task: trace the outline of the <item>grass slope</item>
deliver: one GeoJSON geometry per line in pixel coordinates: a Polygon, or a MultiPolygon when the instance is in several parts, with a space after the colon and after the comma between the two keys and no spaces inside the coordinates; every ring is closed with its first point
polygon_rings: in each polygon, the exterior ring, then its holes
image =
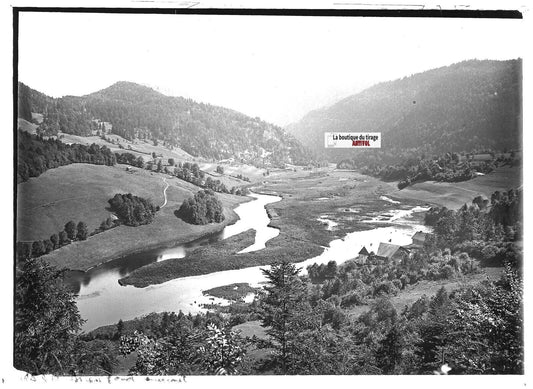
{"type": "Polygon", "coordinates": [[[61,139],[64,143],[71,144],[75,143],[77,144],[90,145],[94,143],[101,146],[106,146],[114,152],[128,152],[137,156],[142,156],[146,161],[150,160],[153,152],[157,155],[163,155],[163,160],[166,162],[169,158],[173,158],[177,161],[189,161],[193,160],[193,156],[178,148],[170,150],[162,146],[153,146],[153,144],[142,140],[135,140],[132,142],[114,134],[109,134],[105,135],[106,138],[111,139],[116,143],[111,143],[98,136],[89,136],[85,137],[71,134],[61,133],[61,139]],[[120,144],[123,148],[119,148],[120,144]]]}
{"type": "Polygon", "coordinates": [[[477,177],[468,181],[454,183],[429,181],[415,184],[401,190],[396,190],[390,193],[400,199],[416,199],[422,201],[447,207],[452,209],[461,207],[465,203],[470,204],[475,196],[484,195],[490,199],[491,194],[496,190],[503,191],[518,187],[522,184],[522,170],[518,167],[499,167],[489,174],[477,177]]]}
{"type": "MultiPolygon", "coordinates": [[[[165,184],[161,178],[140,171],[133,174],[126,172],[125,167],[121,165],[115,167],[101,166],[86,164],[73,164],[47,171],[39,177],[31,179],[18,185],[18,212],[17,235],[19,240],[33,240],[49,238],[51,234],[59,232],[70,219],[77,223],[80,219],[86,222],[90,231],[96,229],[111,213],[105,209],[110,205],[106,202],[116,193],[132,193],[139,196],[150,199],[157,205],[161,205],[163,201],[163,191],[165,184]]],[[[191,192],[181,188],[176,190],[176,200],[183,199],[191,192]]]]}
{"type": "Polygon", "coordinates": [[[38,177],[18,185],[17,240],[28,240],[45,239],[63,229],[66,222],[70,220],[86,222],[91,232],[111,214],[106,209],[108,200],[116,193],[130,193],[150,199],[158,206],[164,203],[163,190],[166,186],[162,178],[165,177],[170,186],[167,190],[168,204],[158,212],[152,224],[136,227],[121,226],[94,236],[83,242],[76,242],[53,252],[44,257],[53,264],[60,267],[83,270],[104,262],[132,252],[176,242],[186,242],[220,230],[227,224],[236,221],[238,217],[231,209],[248,198],[229,195],[218,195],[224,205],[225,223],[200,226],[189,225],[174,215],[174,211],[181,205],[182,201],[201,189],[179,179],[138,169],[133,173],[127,172],[124,164],[112,167],[83,164],[74,164],[47,171],[38,177]]]}
{"type": "Polygon", "coordinates": [[[18,118],[18,129],[25,131],[32,134],[36,134],[38,125],[37,125],[26,120],[21,118],[18,118]]]}

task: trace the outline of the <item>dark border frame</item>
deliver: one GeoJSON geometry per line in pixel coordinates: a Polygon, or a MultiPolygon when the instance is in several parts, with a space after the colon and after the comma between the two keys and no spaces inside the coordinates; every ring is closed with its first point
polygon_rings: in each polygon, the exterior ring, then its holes
{"type": "MultiPolygon", "coordinates": [[[[19,16],[21,12],[41,13],[46,12],[81,13],[128,14],[207,15],[265,16],[337,17],[383,17],[406,18],[443,18],[476,19],[523,19],[523,13],[517,10],[485,10],[459,9],[425,9],[423,5],[411,5],[412,9],[346,9],[340,8],[334,9],[260,8],[136,8],[68,7],[13,7],[13,129],[13,226],[13,281],[16,275],[17,187],[18,154],[17,150],[18,138],[18,49],[19,23],[19,16]]],[[[12,298],[13,306],[13,315],[12,322],[14,330],[15,324],[15,297],[16,285],[14,281],[12,298]]],[[[15,337],[13,332],[13,353],[14,358],[15,337]]],[[[364,4],[353,3],[354,6],[359,6],[364,4]]],[[[352,4],[347,3],[342,5],[348,6],[352,4]]]]}

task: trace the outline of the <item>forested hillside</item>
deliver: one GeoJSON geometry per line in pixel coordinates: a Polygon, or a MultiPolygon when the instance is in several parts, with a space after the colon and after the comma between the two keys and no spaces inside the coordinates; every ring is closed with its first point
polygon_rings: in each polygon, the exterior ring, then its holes
{"type": "Polygon", "coordinates": [[[40,133],[51,135],[61,132],[84,136],[100,133],[112,132],[129,140],[138,139],[151,140],[154,144],[163,143],[168,147],[179,147],[194,156],[217,159],[234,157],[249,163],[280,166],[286,163],[307,164],[311,162],[311,153],[307,150],[293,137],[287,134],[279,127],[226,108],[196,102],[190,99],[166,96],[150,88],[129,82],[119,82],[103,90],[82,97],[68,96],[56,99],[51,98],[31,89],[23,84],[19,84],[19,116],[27,120],[31,120],[31,112],[43,113],[43,122],[40,127],[40,133]]]}
{"type": "Polygon", "coordinates": [[[520,148],[522,127],[521,120],[521,59],[505,61],[471,60],[428,71],[398,80],[381,83],[343,100],[330,107],[311,112],[296,124],[289,126],[288,130],[307,146],[327,156],[330,161],[338,162],[344,159],[352,159],[360,166],[369,166],[373,164],[393,164],[414,157],[452,152],[475,152],[488,150],[501,151],[520,148]],[[324,149],[324,132],[382,132],[381,149],[324,149]]]}

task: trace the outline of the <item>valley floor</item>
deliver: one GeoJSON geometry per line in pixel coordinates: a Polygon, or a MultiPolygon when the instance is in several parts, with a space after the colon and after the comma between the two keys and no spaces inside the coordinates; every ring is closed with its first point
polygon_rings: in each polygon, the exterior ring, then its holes
{"type": "MultiPolygon", "coordinates": [[[[282,201],[267,205],[271,226],[280,229],[280,235],[267,242],[266,249],[236,256],[238,242],[220,242],[222,252],[227,254],[226,261],[214,261],[210,265],[185,268],[189,261],[185,258],[183,266],[172,266],[155,263],[136,270],[123,283],[138,286],[145,286],[175,278],[243,267],[269,264],[274,260],[287,259],[293,262],[299,262],[319,254],[328,243],[353,231],[375,228],[374,224],[359,222],[381,212],[400,207],[395,201],[406,207],[424,203],[457,208],[480,194],[488,196],[495,190],[505,190],[520,185],[521,174],[518,168],[499,168],[491,174],[469,181],[457,183],[442,183],[426,182],[398,191],[394,183],[386,183],[374,178],[353,172],[324,168],[311,171],[289,171],[265,178],[257,191],[267,194],[277,194],[283,197],[282,201]],[[327,219],[336,222],[335,228],[328,228],[327,219]]],[[[85,220],[91,231],[110,215],[106,208],[108,199],[116,193],[132,193],[152,198],[159,206],[164,202],[165,179],[168,184],[166,206],[158,212],[152,224],[136,227],[121,226],[91,237],[86,241],[73,243],[43,257],[55,266],[83,271],[113,259],[152,248],[169,246],[187,242],[221,231],[226,225],[233,223],[239,218],[232,209],[250,198],[218,194],[224,205],[224,223],[196,226],[185,223],[173,214],[183,200],[200,188],[179,179],[138,169],[132,173],[123,165],[108,167],[80,164],[75,164],[51,170],[40,176],[18,186],[19,209],[17,233],[24,239],[44,239],[61,230],[68,220],[85,220]]],[[[199,260],[191,258],[191,264],[199,260]]]]}

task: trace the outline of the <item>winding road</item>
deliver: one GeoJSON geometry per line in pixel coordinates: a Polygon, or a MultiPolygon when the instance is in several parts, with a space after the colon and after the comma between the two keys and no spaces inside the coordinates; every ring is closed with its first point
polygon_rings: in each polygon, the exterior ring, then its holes
{"type": "Polygon", "coordinates": [[[162,208],[167,204],[167,196],[166,192],[170,185],[166,180],[166,179],[164,176],[162,179],[166,184],[166,186],[163,191],[164,199],[164,203],[159,207],[162,208]]]}

